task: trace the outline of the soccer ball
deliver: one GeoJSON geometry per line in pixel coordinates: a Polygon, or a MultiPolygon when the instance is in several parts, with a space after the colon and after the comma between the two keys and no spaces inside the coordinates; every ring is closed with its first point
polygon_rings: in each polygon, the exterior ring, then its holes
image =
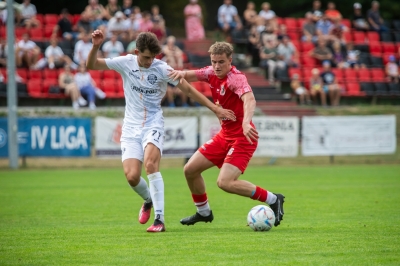
{"type": "Polygon", "coordinates": [[[273,226],[275,222],[275,215],[271,208],[265,205],[258,205],[254,207],[253,207],[248,214],[247,219],[247,223],[249,227],[255,231],[269,231],[273,226]]]}

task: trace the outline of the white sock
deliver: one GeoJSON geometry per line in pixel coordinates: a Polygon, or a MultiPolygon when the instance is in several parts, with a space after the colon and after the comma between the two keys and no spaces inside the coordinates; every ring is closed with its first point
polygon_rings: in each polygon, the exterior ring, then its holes
{"type": "Polygon", "coordinates": [[[208,201],[206,202],[200,203],[196,203],[197,211],[200,215],[205,216],[211,215],[210,214],[211,212],[210,207],[208,201]],[[197,205],[198,204],[200,205],[197,205]]]}
{"type": "Polygon", "coordinates": [[[277,196],[276,195],[269,191],[267,191],[267,198],[266,202],[269,206],[270,205],[275,203],[277,199],[277,196]]]}
{"type": "Polygon", "coordinates": [[[152,200],[151,201],[150,191],[146,182],[144,178],[142,177],[140,177],[140,181],[139,181],[138,185],[134,186],[131,186],[134,191],[139,195],[147,202],[151,202],[152,200]]]}
{"type": "Polygon", "coordinates": [[[155,172],[157,173],[150,174],[147,176],[149,180],[150,194],[153,201],[153,205],[155,214],[155,219],[158,219],[164,222],[164,184],[163,179],[160,172],[155,172]]]}

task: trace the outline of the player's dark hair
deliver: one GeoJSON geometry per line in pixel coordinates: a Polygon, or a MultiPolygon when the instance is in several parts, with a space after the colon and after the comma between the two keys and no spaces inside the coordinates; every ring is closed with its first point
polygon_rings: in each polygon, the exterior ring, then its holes
{"type": "Polygon", "coordinates": [[[147,48],[149,50],[151,54],[156,55],[157,55],[161,52],[161,48],[158,40],[155,34],[150,32],[143,32],[138,35],[138,36],[136,40],[136,47],[140,52],[144,52],[147,48]]]}
{"type": "Polygon", "coordinates": [[[232,55],[233,51],[233,47],[230,43],[224,42],[216,42],[210,47],[208,52],[211,54],[216,54],[220,55],[225,54],[229,59],[232,55]]]}

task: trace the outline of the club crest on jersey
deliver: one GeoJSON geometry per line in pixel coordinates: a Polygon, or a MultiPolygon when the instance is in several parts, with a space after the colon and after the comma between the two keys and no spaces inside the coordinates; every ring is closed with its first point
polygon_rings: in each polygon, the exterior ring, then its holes
{"type": "Polygon", "coordinates": [[[225,89],[225,85],[222,85],[220,91],[220,95],[223,96],[225,95],[226,90],[225,89]]]}
{"type": "Polygon", "coordinates": [[[154,85],[157,81],[157,76],[153,74],[149,74],[151,75],[148,75],[147,79],[150,84],[154,85]]]}

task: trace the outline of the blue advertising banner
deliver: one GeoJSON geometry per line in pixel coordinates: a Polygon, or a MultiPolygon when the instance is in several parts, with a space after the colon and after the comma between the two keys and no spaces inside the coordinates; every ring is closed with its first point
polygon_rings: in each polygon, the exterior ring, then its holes
{"type": "MultiPolygon", "coordinates": [[[[53,156],[58,157],[62,156],[69,157],[88,157],[91,153],[91,119],[87,118],[18,118],[18,132],[19,156],[27,156],[46,157],[53,156]]],[[[0,157],[8,157],[8,131],[6,118],[0,118],[0,157]]]]}

